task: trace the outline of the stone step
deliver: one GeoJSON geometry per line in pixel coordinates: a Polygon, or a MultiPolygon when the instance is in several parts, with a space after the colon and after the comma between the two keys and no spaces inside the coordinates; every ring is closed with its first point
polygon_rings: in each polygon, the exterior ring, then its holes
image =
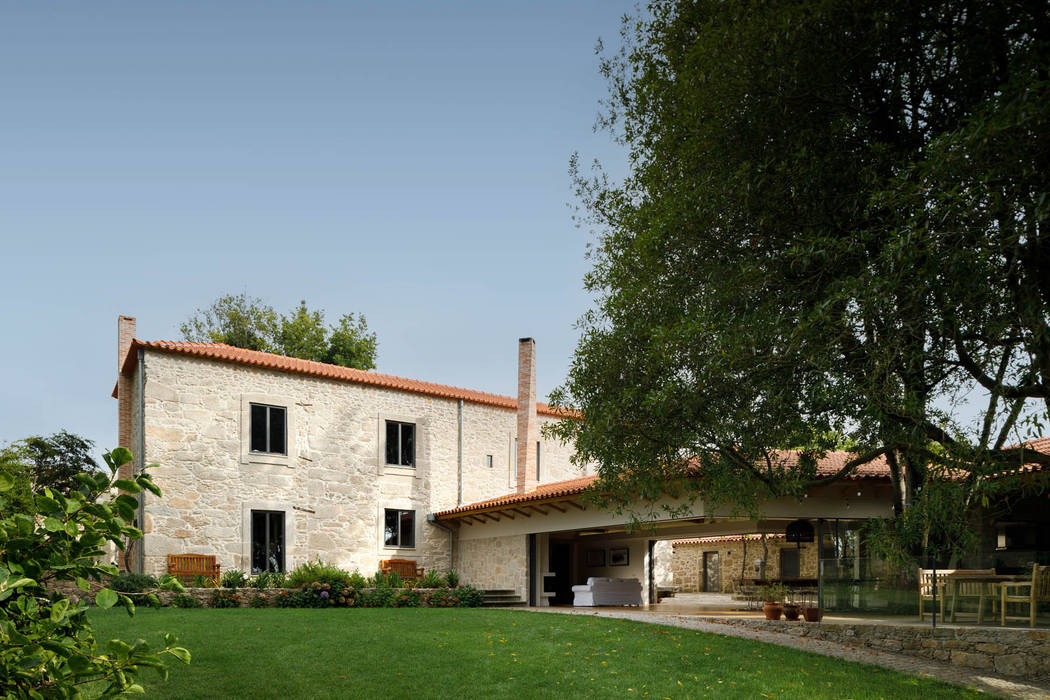
{"type": "Polygon", "coordinates": [[[513,594],[516,592],[512,589],[485,589],[481,592],[486,595],[491,594],[497,595],[504,594],[513,594]]]}
{"type": "Polygon", "coordinates": [[[517,600],[509,600],[491,601],[487,600],[483,601],[483,607],[503,607],[524,606],[525,602],[519,599],[517,600]]]}

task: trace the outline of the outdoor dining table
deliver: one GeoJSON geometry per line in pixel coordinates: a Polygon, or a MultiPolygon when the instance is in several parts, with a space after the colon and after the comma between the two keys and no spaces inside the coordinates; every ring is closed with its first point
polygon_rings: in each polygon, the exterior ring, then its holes
{"type": "MultiPolygon", "coordinates": [[[[952,611],[951,618],[954,623],[958,598],[959,584],[966,582],[988,584],[990,589],[989,597],[993,600],[997,600],[1003,582],[1028,581],[1029,577],[1021,575],[974,573],[953,573],[946,576],[946,590],[950,590],[950,596],[952,600],[952,611]]],[[[979,600],[979,606],[977,614],[977,621],[979,625],[983,620],[983,600],[979,600]]]]}

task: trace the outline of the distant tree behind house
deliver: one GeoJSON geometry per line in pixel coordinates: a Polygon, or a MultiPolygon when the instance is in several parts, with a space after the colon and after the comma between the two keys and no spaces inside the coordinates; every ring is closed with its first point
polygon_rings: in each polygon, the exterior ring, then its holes
{"type": "Polygon", "coordinates": [[[242,294],[221,296],[208,307],[199,309],[179,327],[183,337],[187,341],[224,343],[238,347],[367,370],[375,368],[377,341],[375,333],[369,332],[364,314],[344,314],[335,326],[326,326],[324,310],[311,310],[304,300],[288,314],[279,314],[261,299],[242,294]]]}

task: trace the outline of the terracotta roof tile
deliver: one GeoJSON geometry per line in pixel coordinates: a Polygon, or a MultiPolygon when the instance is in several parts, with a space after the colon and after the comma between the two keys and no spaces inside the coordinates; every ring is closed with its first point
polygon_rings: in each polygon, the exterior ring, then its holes
{"type": "Polygon", "coordinates": [[[597,478],[597,476],[586,476],[569,480],[540,484],[533,490],[523,494],[513,493],[435,513],[437,517],[482,510],[496,506],[505,506],[576,495],[583,493],[597,478]]]}
{"type": "MultiPolygon", "coordinates": [[[[745,535],[732,535],[689,538],[673,540],[672,546],[695,544],[703,544],[725,542],[739,542],[745,539],[748,541],[759,541],[762,535],[756,534],[747,534],[745,535]]],[[[784,539],[787,535],[783,533],[767,533],[766,539],[784,539]]]]}
{"type": "MultiPolygon", "coordinates": [[[[523,494],[513,493],[435,513],[438,517],[483,510],[499,506],[505,506],[576,495],[583,493],[597,478],[596,475],[564,481],[541,484],[534,490],[523,494]]],[[[889,469],[884,459],[880,458],[871,463],[860,467],[845,478],[853,480],[862,479],[881,479],[889,477],[889,469]]],[[[827,476],[837,473],[847,461],[853,457],[853,453],[843,452],[831,452],[818,462],[818,476],[827,476]]],[[[788,464],[797,463],[797,456],[789,453],[784,460],[788,464]]]]}
{"type": "MultiPolygon", "coordinates": [[[[132,343],[121,370],[125,374],[130,374],[134,367],[134,358],[139,348],[175,353],[252,366],[368,385],[452,399],[456,399],[513,410],[517,410],[517,398],[395,376],[240,348],[220,343],[205,343],[178,341],[144,341],[136,339],[132,343]]],[[[558,411],[541,402],[537,402],[537,414],[557,416],[569,416],[574,414],[558,411]]]]}

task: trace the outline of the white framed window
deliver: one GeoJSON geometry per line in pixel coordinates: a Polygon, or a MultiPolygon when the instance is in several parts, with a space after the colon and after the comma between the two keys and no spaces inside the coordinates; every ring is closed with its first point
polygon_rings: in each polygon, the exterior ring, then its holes
{"type": "Polygon", "coordinates": [[[250,439],[249,448],[250,452],[260,454],[287,455],[287,409],[282,406],[277,406],[255,403],[250,403],[249,419],[250,423],[250,439]]]}
{"type": "Polygon", "coordinates": [[[416,437],[416,427],[414,423],[386,420],[385,464],[394,466],[409,467],[415,467],[416,437]]]}
{"type": "Polygon", "coordinates": [[[405,549],[415,547],[415,511],[387,508],[384,511],[383,533],[384,539],[384,547],[405,549]]]}
{"type": "Polygon", "coordinates": [[[240,435],[241,440],[240,463],[245,464],[271,465],[290,467],[295,466],[297,429],[294,402],[290,397],[268,394],[241,394],[240,435]]]}

